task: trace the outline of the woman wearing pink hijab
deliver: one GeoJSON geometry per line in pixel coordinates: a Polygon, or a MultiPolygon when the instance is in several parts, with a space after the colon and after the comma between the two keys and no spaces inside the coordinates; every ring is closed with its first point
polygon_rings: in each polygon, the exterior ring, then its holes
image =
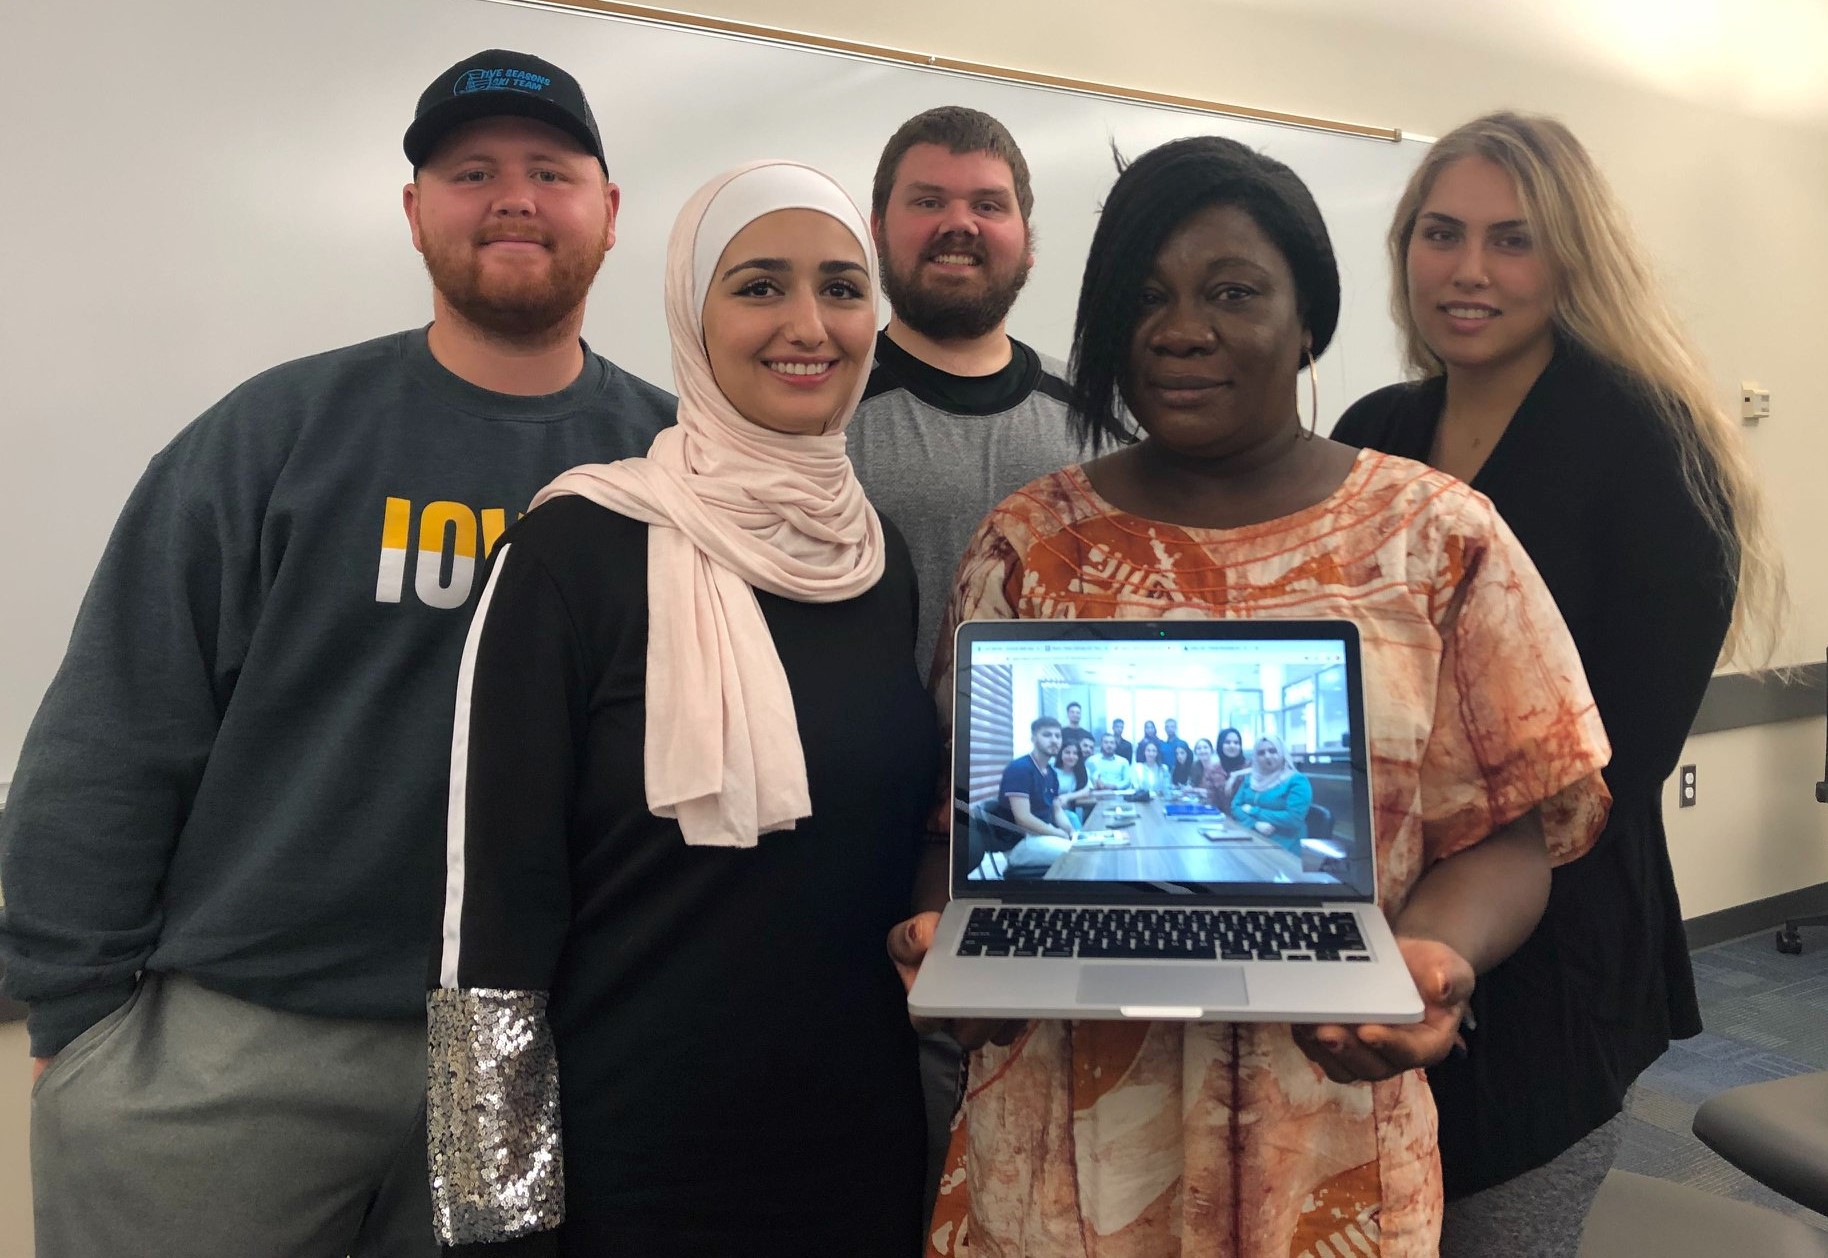
{"type": "Polygon", "coordinates": [[[665,302],[680,400],[677,426],[660,434],[646,458],[571,470],[540,493],[530,513],[503,536],[463,657],[454,740],[444,938],[430,1015],[429,1121],[435,1218],[442,1242],[458,1252],[640,1255],[903,1254],[918,1248],[924,1133],[914,1047],[901,987],[880,940],[906,912],[938,755],[934,713],[912,665],[916,583],[903,541],[869,506],[847,460],[843,431],[862,393],[874,348],[876,268],[867,225],[849,197],[824,174],[790,162],[761,162],[718,176],[687,202],[670,239],[665,302]],[[931,762],[909,769],[908,746],[930,748],[931,762]]]}

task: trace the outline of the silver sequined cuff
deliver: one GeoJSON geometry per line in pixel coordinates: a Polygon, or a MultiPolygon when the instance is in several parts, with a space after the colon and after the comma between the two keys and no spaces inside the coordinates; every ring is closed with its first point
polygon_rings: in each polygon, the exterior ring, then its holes
{"type": "Polygon", "coordinates": [[[557,1065],[553,1039],[545,1017],[546,992],[491,989],[438,989],[428,995],[428,1155],[435,1228],[444,1245],[494,1242],[557,1227],[564,1220],[564,1190],[557,1065]]]}

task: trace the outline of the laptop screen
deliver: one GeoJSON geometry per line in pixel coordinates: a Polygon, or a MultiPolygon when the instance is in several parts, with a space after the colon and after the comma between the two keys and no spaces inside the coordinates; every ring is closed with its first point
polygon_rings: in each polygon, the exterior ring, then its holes
{"type": "Polygon", "coordinates": [[[959,629],[955,703],[953,894],[1002,895],[1019,882],[1023,898],[1134,897],[1140,890],[1235,900],[1372,899],[1375,891],[1358,636],[1348,621],[1018,621],[968,623],[959,629]]]}

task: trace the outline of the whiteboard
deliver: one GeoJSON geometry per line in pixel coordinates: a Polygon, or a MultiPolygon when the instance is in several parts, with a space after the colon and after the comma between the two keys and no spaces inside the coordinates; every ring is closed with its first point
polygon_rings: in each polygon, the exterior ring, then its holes
{"type": "Polygon", "coordinates": [[[28,722],[60,659],[81,595],[119,509],[148,459],[194,416],[247,376],[286,360],[426,322],[429,289],[400,210],[400,187],[411,177],[399,144],[420,90],[443,68],[486,46],[532,51],[573,71],[590,95],[623,198],[617,241],[592,294],[585,334],[593,346],[640,376],[671,384],[661,302],[664,243],[677,207],[711,174],[754,157],[790,157],[830,170],[864,206],[883,141],[906,117],[941,103],[971,104],[1005,121],[1033,170],[1038,263],[1009,323],[1013,334],[1064,358],[1084,259],[1101,199],[1114,178],[1110,144],[1133,156],[1167,139],[1202,132],[1225,133],[1287,162],[1309,182],[1331,228],[1345,287],[1339,332],[1319,371],[1322,431],[1352,399],[1401,376],[1381,243],[1399,190],[1425,147],[1088,96],[618,18],[473,0],[326,0],[276,6],[236,0],[113,1],[99,5],[7,4],[0,25],[12,86],[0,147],[14,202],[0,260],[6,295],[0,320],[0,529],[5,611],[0,667],[0,781],[10,778],[28,722]]]}

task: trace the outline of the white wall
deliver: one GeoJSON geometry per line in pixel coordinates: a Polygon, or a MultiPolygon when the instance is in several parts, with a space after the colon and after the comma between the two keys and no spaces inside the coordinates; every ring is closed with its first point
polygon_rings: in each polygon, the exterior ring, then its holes
{"type": "Polygon", "coordinates": [[[639,101],[641,124],[609,127],[609,160],[624,191],[616,241],[587,312],[583,335],[630,371],[663,385],[670,381],[670,353],[658,307],[669,226],[702,175],[763,153],[787,153],[830,170],[865,200],[881,138],[914,112],[951,99],[1003,116],[1030,146],[1047,256],[1011,322],[1016,334],[1050,353],[1065,354],[1084,253],[1112,177],[1110,142],[1137,153],[1197,126],[1217,129],[1272,152],[1305,176],[1328,220],[1343,273],[1367,278],[1350,286],[1332,348],[1320,364],[1321,421],[1400,370],[1394,335],[1378,292],[1384,220],[1426,144],[1331,134],[958,76],[565,11],[462,0],[316,0],[309,6],[250,7],[241,0],[167,0],[97,23],[91,10],[46,5],[0,8],[0,45],[33,49],[11,82],[23,106],[0,132],[0,163],[56,202],[56,247],[29,231],[7,237],[12,302],[0,303],[0,394],[15,424],[0,465],[0,537],[32,541],[0,550],[0,586],[11,600],[0,664],[0,781],[8,776],[31,716],[64,650],[69,625],[116,509],[148,460],[183,423],[237,382],[278,362],[424,321],[427,281],[407,243],[398,190],[407,173],[398,138],[425,75],[485,47],[519,47],[559,57],[610,109],[639,101]],[[80,64],[98,90],[72,96],[64,85],[69,65],[80,64]]]}
{"type": "Polygon", "coordinates": [[[1828,881],[1828,808],[1813,802],[1813,784],[1823,773],[1823,718],[1814,718],[1695,737],[1686,746],[1683,762],[1697,765],[1697,802],[1692,808],[1679,809],[1674,776],[1664,786],[1664,805],[1683,914],[1690,918],[1828,881]]]}
{"type": "MultiPolygon", "coordinates": [[[[1513,107],[1559,115],[1597,155],[1658,260],[1726,399],[1751,379],[1773,390],[1773,417],[1747,433],[1785,553],[1796,608],[1780,658],[1787,663],[1822,659],[1828,626],[1828,373],[1821,370],[1828,289],[1828,12],[1787,0],[1741,0],[1736,5],[1557,0],[1514,6],[1442,0],[931,0],[916,5],[858,4],[851,0],[685,0],[697,13],[972,61],[1438,136],[1490,108],[1513,107]]],[[[1667,796],[1670,842],[1686,913],[1693,916],[1828,880],[1828,808],[1813,803],[1824,737],[1820,718],[1694,738],[1683,759],[1698,765],[1699,805],[1680,812],[1667,796]]]]}

